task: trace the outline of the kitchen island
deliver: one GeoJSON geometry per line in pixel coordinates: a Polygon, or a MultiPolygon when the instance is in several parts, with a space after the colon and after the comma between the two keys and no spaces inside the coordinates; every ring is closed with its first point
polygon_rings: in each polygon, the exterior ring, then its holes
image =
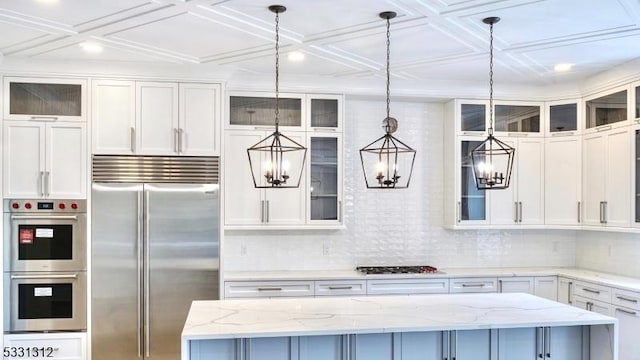
{"type": "Polygon", "coordinates": [[[458,294],[452,295],[389,296],[231,300],[193,302],[182,334],[182,360],[214,359],[219,360],[407,360],[417,359],[462,360],[503,360],[536,359],[565,360],[617,360],[617,323],[616,319],[526,294],[458,294]]]}

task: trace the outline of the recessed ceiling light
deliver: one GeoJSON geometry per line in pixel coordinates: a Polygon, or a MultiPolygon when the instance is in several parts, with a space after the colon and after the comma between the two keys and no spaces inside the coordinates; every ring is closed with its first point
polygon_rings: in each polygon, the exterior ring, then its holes
{"type": "Polygon", "coordinates": [[[573,66],[573,64],[569,63],[562,63],[554,66],[554,71],[559,72],[566,72],[571,70],[573,66]]]}
{"type": "Polygon", "coordinates": [[[83,42],[78,45],[83,49],[83,50],[89,53],[101,53],[103,50],[103,46],[97,43],[93,42],[83,42]]]}
{"type": "Polygon", "coordinates": [[[293,62],[300,62],[304,60],[305,56],[305,55],[303,52],[299,51],[293,51],[288,53],[288,59],[293,62]]]}
{"type": "Polygon", "coordinates": [[[39,3],[47,5],[54,5],[59,3],[59,0],[35,0],[39,3]]]}

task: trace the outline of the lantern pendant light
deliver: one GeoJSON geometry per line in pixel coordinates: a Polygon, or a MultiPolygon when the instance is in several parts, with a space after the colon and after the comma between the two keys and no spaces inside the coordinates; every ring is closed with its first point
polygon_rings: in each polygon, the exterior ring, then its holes
{"type": "Polygon", "coordinates": [[[490,69],[489,76],[490,94],[489,107],[490,115],[489,119],[490,123],[487,139],[471,151],[471,155],[474,173],[474,178],[477,190],[508,189],[510,182],[515,152],[515,149],[494,137],[493,76],[493,25],[499,21],[500,17],[487,17],[482,21],[490,26],[490,69]]]}
{"type": "Polygon", "coordinates": [[[281,133],[279,127],[279,14],[286,11],[286,7],[279,5],[271,5],[268,9],[275,14],[275,129],[273,133],[247,149],[248,159],[255,188],[295,188],[299,187],[304,167],[307,149],[302,145],[281,133]]]}
{"type": "Polygon", "coordinates": [[[378,14],[381,18],[386,20],[387,31],[386,84],[386,117],[382,123],[385,134],[360,150],[361,161],[365,179],[366,187],[374,189],[393,189],[408,188],[412,173],[416,151],[392,135],[397,129],[398,121],[390,116],[390,19],[396,18],[396,13],[388,11],[378,14]]]}

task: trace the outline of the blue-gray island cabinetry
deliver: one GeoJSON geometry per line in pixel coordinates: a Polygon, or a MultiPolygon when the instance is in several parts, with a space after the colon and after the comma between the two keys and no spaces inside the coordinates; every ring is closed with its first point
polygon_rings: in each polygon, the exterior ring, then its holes
{"type": "Polygon", "coordinates": [[[617,360],[617,319],[525,294],[457,294],[452,295],[391,296],[334,298],[305,298],[197,301],[193,303],[182,334],[182,360],[414,360],[515,360],[536,359],[559,360],[617,360]]]}

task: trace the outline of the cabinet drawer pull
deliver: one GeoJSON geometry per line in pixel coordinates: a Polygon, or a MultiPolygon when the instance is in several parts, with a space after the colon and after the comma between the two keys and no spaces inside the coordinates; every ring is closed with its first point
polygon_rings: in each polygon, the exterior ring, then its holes
{"type": "Polygon", "coordinates": [[[280,287],[260,287],[256,289],[259,291],[280,291],[284,290],[280,287]]]}
{"type": "Polygon", "coordinates": [[[311,129],[315,132],[320,131],[337,131],[337,129],[333,127],[314,127],[311,129]]]}
{"type": "Polygon", "coordinates": [[[638,303],[638,300],[636,299],[630,299],[625,297],[619,296],[617,296],[617,299],[624,301],[635,303],[638,303]]]}
{"type": "Polygon", "coordinates": [[[553,137],[571,136],[575,134],[573,131],[572,131],[569,131],[565,132],[555,132],[550,135],[553,137]]]}
{"type": "Polygon", "coordinates": [[[31,115],[30,120],[35,121],[57,121],[58,119],[58,117],[54,116],[32,116],[31,115]]]}
{"type": "Polygon", "coordinates": [[[597,127],[596,130],[597,132],[604,131],[612,129],[612,125],[609,125],[605,126],[597,127]]]}
{"type": "Polygon", "coordinates": [[[483,287],[487,284],[482,283],[480,284],[463,284],[460,286],[465,287],[483,287]]]}
{"type": "Polygon", "coordinates": [[[616,308],[616,311],[620,311],[621,312],[629,315],[636,316],[637,314],[637,312],[625,310],[624,309],[616,308]]]}
{"type": "Polygon", "coordinates": [[[589,288],[583,288],[583,291],[595,294],[600,294],[601,292],[597,290],[587,289],[589,288]]]}
{"type": "Polygon", "coordinates": [[[352,290],[353,288],[353,286],[328,286],[328,289],[331,290],[352,290]]]}

